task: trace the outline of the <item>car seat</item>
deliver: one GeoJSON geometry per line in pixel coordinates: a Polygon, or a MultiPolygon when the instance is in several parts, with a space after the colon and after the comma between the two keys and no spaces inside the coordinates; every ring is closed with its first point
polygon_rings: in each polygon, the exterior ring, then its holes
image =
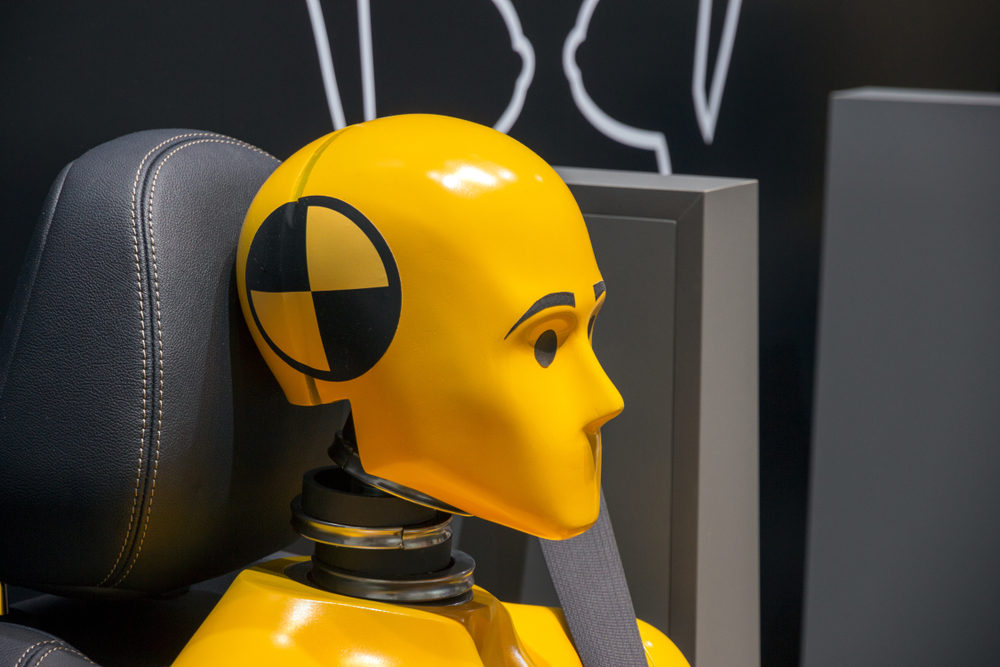
{"type": "Polygon", "coordinates": [[[192,585],[244,566],[292,542],[288,503],[298,491],[304,471],[327,462],[326,449],[347,414],[344,405],[302,409],[288,404],[254,347],[236,300],[233,261],[242,218],[256,190],[279,161],[247,143],[218,134],[189,130],[156,130],[134,133],[98,146],[65,167],[53,184],[25,260],[0,338],[0,582],[46,594],[22,592],[11,613],[0,618],[0,666],[85,659],[58,639],[23,626],[54,629],[99,662],[129,664],[171,659],[214,599],[183,591],[192,585]],[[193,606],[193,616],[178,610],[193,606]]]}

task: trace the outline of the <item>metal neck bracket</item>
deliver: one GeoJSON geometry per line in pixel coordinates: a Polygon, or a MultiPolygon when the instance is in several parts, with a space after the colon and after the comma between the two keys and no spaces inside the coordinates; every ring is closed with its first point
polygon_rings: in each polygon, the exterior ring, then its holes
{"type": "Polygon", "coordinates": [[[302,494],[292,502],[293,528],[316,545],[312,561],[293,567],[288,574],[307,580],[313,585],[340,594],[380,601],[405,603],[462,602],[472,595],[474,561],[467,554],[452,550],[451,514],[385,493],[337,466],[311,470],[304,477],[302,494]]]}

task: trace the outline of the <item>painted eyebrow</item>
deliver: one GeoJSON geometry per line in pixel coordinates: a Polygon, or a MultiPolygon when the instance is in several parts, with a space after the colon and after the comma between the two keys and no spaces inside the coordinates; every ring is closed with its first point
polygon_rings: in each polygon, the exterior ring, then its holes
{"type": "Polygon", "coordinates": [[[537,300],[517,321],[511,328],[504,337],[505,340],[526,320],[541,311],[553,307],[563,305],[567,305],[571,307],[575,307],[575,295],[571,292],[554,292],[546,295],[537,300]]]}

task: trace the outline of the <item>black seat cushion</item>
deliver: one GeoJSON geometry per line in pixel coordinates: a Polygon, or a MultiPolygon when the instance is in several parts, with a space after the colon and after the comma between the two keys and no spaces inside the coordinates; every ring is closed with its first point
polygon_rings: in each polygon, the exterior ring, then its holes
{"type": "Polygon", "coordinates": [[[297,492],[303,471],[326,462],[325,450],[344,417],[344,407],[298,408],[288,404],[256,350],[236,302],[233,262],[242,218],[258,187],[279,163],[273,157],[243,142],[217,134],[187,130],[155,130],[125,136],[91,150],[62,170],[50,192],[0,337],[0,581],[62,592],[104,595],[169,591],[238,567],[279,548],[294,538],[288,526],[288,502],[297,492]]]}

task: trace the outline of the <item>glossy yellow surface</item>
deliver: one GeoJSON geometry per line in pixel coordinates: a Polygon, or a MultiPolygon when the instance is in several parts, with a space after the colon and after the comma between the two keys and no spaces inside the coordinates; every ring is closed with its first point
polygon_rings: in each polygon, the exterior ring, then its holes
{"type": "MultiPolygon", "coordinates": [[[[558,609],[501,603],[483,589],[475,588],[473,601],[454,607],[408,606],[366,601],[321,591],[284,576],[285,568],[305,559],[280,559],[242,572],[175,662],[176,667],[222,665],[303,667],[313,665],[365,667],[412,666],[560,667],[580,665],[558,609]]],[[[658,667],[685,667],[689,665],[668,638],[651,626],[638,621],[649,664],[658,667]]]]}
{"type": "MultiPolygon", "coordinates": [[[[283,163],[264,185],[248,211],[237,255],[238,290],[255,340],[291,402],[309,405],[351,399],[361,460],[366,472],[411,487],[470,513],[542,537],[560,539],[579,534],[596,520],[599,503],[601,426],[620,412],[624,403],[592,352],[588,326],[603,302],[603,285],[582,216],[568,188],[546,162],[518,142],[487,127],[442,116],[413,115],[383,118],[343,129],[313,142],[283,163]],[[319,195],[346,201],[372,222],[387,245],[397,268],[402,292],[398,329],[378,363],[357,378],[332,382],[292,368],[267,344],[249,311],[252,297],[261,325],[289,356],[321,372],[328,368],[315,320],[302,293],[247,297],[247,256],[263,221],[284,203],[319,195]],[[550,306],[521,319],[535,303],[549,295],[550,306]]],[[[339,289],[370,289],[386,283],[372,245],[335,216],[309,206],[309,279],[339,289]],[[318,256],[316,248],[328,248],[329,259],[318,256]]]]}

